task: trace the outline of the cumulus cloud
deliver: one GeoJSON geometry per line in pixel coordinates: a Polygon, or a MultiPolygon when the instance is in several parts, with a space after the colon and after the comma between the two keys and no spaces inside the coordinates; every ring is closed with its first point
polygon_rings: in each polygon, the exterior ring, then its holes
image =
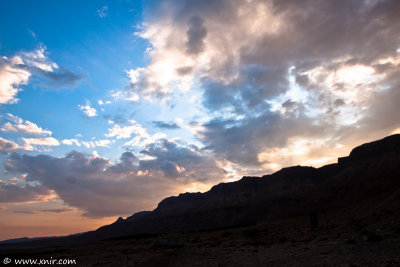
{"type": "Polygon", "coordinates": [[[17,94],[21,90],[20,86],[27,84],[31,73],[23,69],[18,68],[18,64],[20,59],[19,57],[15,57],[11,60],[6,59],[8,58],[3,57],[0,61],[0,104],[5,104],[9,103],[10,104],[18,102],[18,98],[16,98],[17,94]]]}
{"type": "Polygon", "coordinates": [[[252,1],[186,1],[166,0],[154,5],[148,5],[143,29],[137,34],[151,43],[149,51],[150,62],[147,66],[129,71],[130,81],[129,91],[146,98],[170,99],[175,93],[190,90],[200,90],[202,94],[202,106],[209,112],[211,119],[200,127],[196,134],[209,150],[234,163],[263,166],[274,160],[272,153],[283,154],[286,150],[291,156],[281,164],[297,163],[295,158],[305,160],[318,160],[315,150],[318,144],[324,144],[325,152],[318,155],[320,160],[327,159],[327,152],[337,155],[348,152],[354,145],[355,139],[359,143],[387,135],[400,127],[399,108],[392,104],[397,97],[400,36],[400,21],[397,15],[400,5],[397,1],[345,1],[323,2],[315,0],[293,1],[258,0],[252,1]],[[302,154],[288,152],[300,145],[306,146],[302,154]]]}
{"type": "Polygon", "coordinates": [[[84,112],[87,116],[92,117],[96,116],[97,114],[97,110],[95,108],[91,107],[91,103],[88,101],[87,100],[86,105],[78,105],[78,108],[84,112]]]}
{"type": "MultiPolygon", "coordinates": [[[[122,215],[127,215],[139,210],[153,208],[162,198],[179,192],[192,182],[214,182],[224,177],[223,171],[210,156],[201,151],[196,147],[179,145],[170,141],[164,140],[154,144],[148,145],[143,152],[152,158],[141,160],[131,152],[122,153],[120,160],[116,162],[94,155],[89,156],[78,152],[72,152],[61,158],[44,155],[30,156],[13,153],[5,163],[5,169],[10,173],[26,173],[26,181],[40,184],[48,190],[52,190],[67,204],[85,211],[86,216],[96,217],[122,215]]],[[[5,202],[9,201],[6,197],[5,202]]]]}
{"type": "Polygon", "coordinates": [[[70,87],[75,86],[76,83],[82,80],[82,76],[74,73],[69,70],[60,67],[49,59],[46,54],[46,47],[43,46],[35,50],[28,52],[22,52],[18,53],[11,58],[3,57],[0,58],[0,104],[12,104],[18,102],[17,93],[22,90],[21,86],[28,84],[31,77],[35,76],[44,78],[46,82],[42,85],[53,88],[70,87]]]}
{"type": "Polygon", "coordinates": [[[38,126],[36,124],[29,121],[25,121],[17,116],[7,113],[9,114],[6,114],[8,119],[12,121],[13,123],[9,122],[5,123],[0,129],[1,131],[6,132],[18,132],[36,136],[45,135],[52,135],[52,132],[48,130],[45,130],[38,126]]]}

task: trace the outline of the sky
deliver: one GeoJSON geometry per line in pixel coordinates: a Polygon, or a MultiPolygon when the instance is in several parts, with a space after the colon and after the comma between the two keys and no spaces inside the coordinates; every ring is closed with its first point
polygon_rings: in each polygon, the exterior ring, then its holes
{"type": "Polygon", "coordinates": [[[346,156],[354,146],[400,132],[400,1],[391,0],[284,1],[270,0],[185,0],[137,1],[133,0],[95,1],[5,0],[0,3],[0,239],[63,235],[87,231],[140,211],[154,209],[163,198],[185,192],[204,192],[217,183],[235,181],[246,175],[261,176],[292,165],[320,166],[336,162],[338,157],[346,156]]]}

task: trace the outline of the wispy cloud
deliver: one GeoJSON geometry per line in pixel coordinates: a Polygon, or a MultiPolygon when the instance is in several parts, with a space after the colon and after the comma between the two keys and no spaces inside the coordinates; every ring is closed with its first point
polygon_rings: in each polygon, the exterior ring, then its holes
{"type": "Polygon", "coordinates": [[[104,18],[108,16],[108,6],[104,6],[102,7],[98,9],[97,8],[97,13],[100,18],[104,18]]]}
{"type": "Polygon", "coordinates": [[[45,78],[46,81],[45,86],[53,88],[72,87],[84,77],[71,71],[60,67],[54,62],[49,59],[46,54],[46,46],[42,46],[39,48],[29,52],[22,52],[18,53],[11,58],[3,57],[0,58],[0,104],[12,104],[18,102],[17,93],[22,90],[20,86],[27,85],[32,75],[45,78]]]}
{"type": "Polygon", "coordinates": [[[179,129],[180,127],[177,123],[173,122],[156,121],[151,122],[157,127],[160,128],[164,129],[168,129],[172,130],[173,129],[179,129]]]}

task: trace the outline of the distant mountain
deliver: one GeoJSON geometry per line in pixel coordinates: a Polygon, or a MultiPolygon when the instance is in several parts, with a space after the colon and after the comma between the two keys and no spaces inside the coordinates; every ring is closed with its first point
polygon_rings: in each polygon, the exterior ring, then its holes
{"type": "Polygon", "coordinates": [[[61,238],[44,242],[38,241],[31,242],[19,247],[32,246],[42,246],[78,243],[141,234],[189,231],[246,225],[282,220],[288,218],[333,210],[356,204],[395,192],[400,191],[400,135],[393,135],[380,140],[362,145],[353,149],[348,157],[339,158],[337,164],[331,164],[319,168],[296,166],[283,169],[273,174],[260,177],[244,177],[240,180],[235,182],[218,184],[205,193],[186,193],[164,199],[160,202],[155,210],[136,213],[126,219],[119,218],[115,223],[78,236],[61,238]]]}

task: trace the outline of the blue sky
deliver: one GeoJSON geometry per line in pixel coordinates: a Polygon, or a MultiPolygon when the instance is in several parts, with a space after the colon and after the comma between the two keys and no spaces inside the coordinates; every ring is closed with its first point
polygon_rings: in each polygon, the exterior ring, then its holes
{"type": "MultiPolygon", "coordinates": [[[[25,2],[3,2],[2,14],[1,43],[2,56],[11,57],[19,53],[27,53],[42,49],[48,61],[56,63],[59,67],[79,76],[79,81],[73,84],[51,86],[46,78],[32,75],[29,82],[17,95],[18,105],[4,105],[0,107],[3,114],[9,113],[34,123],[45,129],[50,129],[58,139],[76,139],[76,135],[83,135],[80,139],[90,141],[103,138],[109,127],[108,121],[114,118],[125,121],[132,119],[144,124],[152,134],[157,131],[151,120],[167,120],[162,114],[172,113],[168,116],[177,116],[182,111],[170,111],[171,102],[161,106],[146,102],[131,103],[123,100],[116,102],[112,95],[130,84],[126,72],[127,70],[145,66],[149,59],[144,52],[150,46],[149,42],[134,33],[140,29],[143,18],[141,1],[85,2],[77,8],[72,3],[48,1],[40,4],[29,1],[25,2]],[[89,117],[77,107],[88,105],[96,109],[96,116],[89,117]],[[99,101],[103,101],[104,105],[99,105],[99,101]],[[24,19],[15,20],[16,17],[24,19]]],[[[95,149],[113,159],[117,159],[123,149],[116,145],[112,147],[102,147],[95,149]]],[[[63,146],[52,147],[52,154],[60,156],[72,148],[63,146]]],[[[5,137],[17,137],[19,133],[5,133],[5,137]]],[[[80,149],[89,153],[92,149],[80,149]]],[[[188,135],[182,132],[183,137],[188,135]]]]}
{"type": "Polygon", "coordinates": [[[65,234],[89,230],[135,212],[154,208],[162,198],[188,191],[205,191],[216,183],[234,181],[245,175],[264,175],[292,165],[310,165],[316,167],[336,161],[337,157],[347,155],[355,145],[400,132],[399,93],[400,38],[398,12],[400,5],[395,0],[321,2],[316,0],[281,2],[269,0],[237,1],[220,0],[104,1],[0,1],[0,227],[5,230],[0,239],[12,237],[65,234]]]}

